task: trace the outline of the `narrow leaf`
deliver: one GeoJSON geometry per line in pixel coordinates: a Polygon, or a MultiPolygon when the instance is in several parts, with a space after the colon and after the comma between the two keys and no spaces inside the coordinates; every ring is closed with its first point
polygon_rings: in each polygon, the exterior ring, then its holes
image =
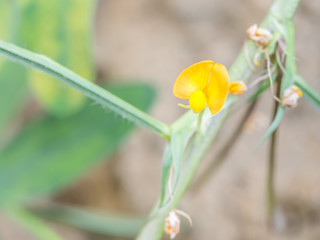
{"type": "Polygon", "coordinates": [[[284,115],[285,109],[286,108],[281,105],[279,105],[276,115],[272,123],[263,137],[259,144],[257,148],[260,148],[265,141],[278,127],[284,115]]]}
{"type": "Polygon", "coordinates": [[[98,86],[90,82],[71,71],[48,58],[42,55],[36,54],[14,45],[0,40],[0,53],[3,54],[12,59],[36,68],[58,78],[59,79],[82,92],[89,97],[120,115],[129,119],[137,124],[147,127],[165,138],[169,138],[170,134],[170,130],[169,126],[157,120],[118,97],[98,86]]]}

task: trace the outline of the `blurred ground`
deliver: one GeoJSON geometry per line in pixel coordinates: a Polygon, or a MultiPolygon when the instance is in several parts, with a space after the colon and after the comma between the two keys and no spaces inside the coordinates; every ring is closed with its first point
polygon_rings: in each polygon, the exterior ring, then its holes
{"type": "MultiPolygon", "coordinates": [[[[268,91],[260,102],[255,116],[259,116],[259,124],[250,131],[245,131],[222,167],[202,188],[195,191],[188,191],[180,207],[192,217],[194,225],[191,229],[185,224],[182,229],[188,229],[176,238],[187,240],[201,239],[205,240],[216,239],[244,240],[263,239],[320,239],[320,189],[318,185],[320,181],[320,113],[304,99],[297,108],[287,110],[278,136],[276,180],[276,192],[278,204],[278,232],[271,234],[265,230],[264,221],[267,149],[268,143],[254,154],[254,150],[266,130],[271,115],[272,101],[268,91]]],[[[133,77],[142,81],[148,81],[158,89],[158,100],[152,110],[152,115],[167,123],[173,122],[185,111],[176,106],[179,101],[172,94],[172,87],[176,77],[186,67],[200,60],[211,59],[222,63],[229,67],[234,60],[243,44],[247,27],[262,20],[272,1],[264,0],[227,1],[209,0],[130,0],[102,0],[98,10],[95,45],[95,54],[100,76],[110,81],[127,81],[133,77]]],[[[112,161],[95,169],[77,184],[57,198],[61,201],[146,216],[159,195],[162,153],[165,142],[149,131],[139,128],[126,142],[122,149],[115,154],[112,161]]],[[[319,45],[320,1],[310,0],[301,2],[295,18],[296,28],[296,46],[299,72],[319,93],[320,89],[320,49],[319,45]]],[[[226,123],[199,172],[214,158],[216,152],[237,124],[243,110],[226,123]]],[[[75,233],[74,239],[108,239],[75,233]]],[[[62,229],[65,236],[69,235],[62,229]]]]}

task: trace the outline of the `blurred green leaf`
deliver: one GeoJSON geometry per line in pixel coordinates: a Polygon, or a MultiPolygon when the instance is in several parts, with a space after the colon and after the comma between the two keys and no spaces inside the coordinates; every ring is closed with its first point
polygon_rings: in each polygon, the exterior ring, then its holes
{"type": "MultiPolygon", "coordinates": [[[[14,204],[27,198],[51,194],[60,190],[76,180],[80,176],[98,162],[112,153],[132,128],[133,124],[127,120],[108,112],[99,105],[95,105],[88,103],[80,112],[73,116],[63,120],[59,120],[49,116],[44,117],[26,127],[24,131],[18,136],[14,140],[0,155],[0,205],[7,205],[14,204]]],[[[141,84],[109,88],[113,93],[135,105],[142,110],[147,110],[150,106],[154,97],[154,90],[146,85],[141,84]]]]}
{"type": "Polygon", "coordinates": [[[145,219],[105,213],[101,210],[97,210],[82,209],[68,206],[60,204],[51,204],[47,207],[36,208],[32,211],[39,217],[58,222],[90,232],[102,235],[114,236],[119,237],[130,237],[132,238],[136,236],[143,225],[145,219]]]}
{"type": "MultiPolygon", "coordinates": [[[[76,72],[85,78],[90,80],[94,79],[93,61],[91,48],[92,22],[95,4],[94,0],[84,0],[80,1],[76,0],[57,0],[53,1],[33,0],[20,0],[23,9],[22,14],[22,25],[21,30],[23,43],[30,49],[41,53],[55,60],[64,66],[76,72]]],[[[85,99],[83,95],[76,90],[57,81],[51,76],[32,70],[29,76],[31,85],[37,97],[47,110],[56,116],[63,117],[72,115],[80,109],[84,103],[85,99]]]]}
{"type": "Polygon", "coordinates": [[[11,6],[7,0],[0,0],[0,23],[1,21],[0,28],[0,38],[3,39],[8,39],[9,37],[9,29],[10,21],[9,23],[10,15],[10,8],[11,6]]]}
{"type": "MultiPolygon", "coordinates": [[[[17,63],[7,61],[3,61],[4,57],[0,57],[0,132],[3,133],[5,127],[22,108],[24,98],[25,99],[27,91],[26,74],[26,68],[17,63]]],[[[19,21],[19,12],[15,1],[0,0],[0,39],[10,40],[12,42],[18,43],[19,41],[18,37],[19,21]]]]}
{"type": "Polygon", "coordinates": [[[3,132],[4,128],[21,109],[24,103],[23,101],[27,94],[26,69],[19,64],[7,61],[6,61],[0,65],[0,132],[3,132]]]}
{"type": "Polygon", "coordinates": [[[17,208],[13,209],[10,209],[7,213],[8,216],[14,220],[40,240],[62,240],[62,238],[60,237],[48,227],[38,218],[28,211],[23,209],[17,208]]]}

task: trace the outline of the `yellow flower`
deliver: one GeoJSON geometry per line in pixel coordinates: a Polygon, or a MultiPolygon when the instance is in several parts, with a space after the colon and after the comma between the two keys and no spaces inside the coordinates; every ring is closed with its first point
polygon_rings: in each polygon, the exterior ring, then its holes
{"type": "Polygon", "coordinates": [[[234,82],[231,82],[229,85],[229,93],[236,95],[244,93],[247,89],[247,88],[246,84],[242,81],[238,81],[234,82]]]}
{"type": "Polygon", "coordinates": [[[183,99],[189,99],[190,108],[196,113],[200,112],[207,106],[208,106],[212,115],[216,114],[220,111],[224,104],[228,93],[228,86],[229,76],[226,68],[222,64],[211,61],[202,61],[192,65],[183,71],[177,78],[173,88],[173,94],[177,97],[183,99]]]}

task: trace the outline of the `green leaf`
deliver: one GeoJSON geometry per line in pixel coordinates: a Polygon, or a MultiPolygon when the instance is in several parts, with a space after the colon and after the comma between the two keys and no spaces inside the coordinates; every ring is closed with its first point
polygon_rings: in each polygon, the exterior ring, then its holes
{"type": "MultiPolygon", "coordinates": [[[[0,132],[4,135],[5,127],[22,108],[23,102],[26,96],[27,92],[26,73],[26,69],[19,64],[7,61],[3,61],[4,57],[0,57],[0,132]]],[[[16,2],[14,1],[0,0],[0,39],[6,39],[16,43],[19,42],[18,35],[19,21],[19,12],[17,9],[16,2]]]]}
{"type": "Polygon", "coordinates": [[[143,225],[144,219],[118,215],[108,213],[104,213],[104,211],[95,209],[96,210],[83,209],[72,207],[60,204],[50,204],[50,206],[42,208],[33,209],[33,212],[39,217],[58,222],[90,232],[95,233],[101,235],[113,236],[118,237],[128,237],[132,238],[136,236],[143,225]]]}
{"type": "MultiPolygon", "coordinates": [[[[21,29],[23,42],[29,49],[39,51],[44,54],[55,60],[64,66],[76,72],[85,78],[90,80],[94,79],[93,59],[91,48],[92,20],[94,11],[95,1],[89,0],[84,0],[80,1],[76,0],[57,0],[53,1],[33,0],[23,0],[22,23],[21,29]]],[[[84,103],[85,97],[73,88],[63,85],[55,80],[54,77],[32,70],[29,75],[30,83],[37,97],[47,110],[53,114],[60,117],[70,116],[80,109],[84,103]]]]}
{"type": "Polygon", "coordinates": [[[303,93],[303,97],[305,98],[318,109],[320,110],[320,94],[316,92],[313,88],[306,83],[301,77],[296,75],[294,78],[294,83],[300,88],[303,93]]]}
{"type": "Polygon", "coordinates": [[[31,213],[23,209],[16,208],[14,209],[9,209],[11,210],[7,212],[7,215],[18,223],[24,228],[37,237],[38,240],[62,240],[62,238],[60,237],[43,223],[42,221],[31,213]]]}
{"type": "MultiPolygon", "coordinates": [[[[99,105],[93,105],[88,103],[78,114],[63,120],[48,116],[43,117],[26,127],[0,155],[0,205],[7,206],[27,199],[32,197],[41,196],[54,193],[58,191],[72,183],[94,165],[108,156],[122,143],[125,137],[132,128],[133,124],[109,112],[109,113],[99,105]]],[[[143,84],[110,88],[111,91],[140,108],[146,111],[150,106],[154,97],[154,91],[150,87],[143,84]]]]}
{"type": "Polygon", "coordinates": [[[24,103],[23,101],[27,94],[26,71],[24,67],[18,64],[6,61],[0,66],[0,132],[3,132],[5,127],[20,110],[21,110],[24,103]]]}
{"type": "MultiPolygon", "coordinates": [[[[11,10],[9,2],[5,0],[0,0],[0,23],[1,21],[0,28],[0,39],[10,39],[9,34],[10,16],[11,10]]],[[[0,59],[0,65],[1,67],[1,63],[2,59],[0,59]]]]}
{"type": "Polygon", "coordinates": [[[265,141],[278,127],[284,115],[285,109],[286,108],[281,105],[279,105],[278,108],[276,115],[272,123],[263,137],[259,144],[257,148],[260,148],[265,141]]]}
{"type": "Polygon", "coordinates": [[[31,66],[58,78],[60,80],[77,89],[100,104],[109,108],[118,114],[136,123],[146,127],[152,130],[165,138],[170,138],[171,130],[169,126],[157,120],[118,97],[98,86],[90,82],[78,75],[46,57],[29,51],[6,42],[0,40],[0,53],[3,54],[11,59],[31,66]]]}

